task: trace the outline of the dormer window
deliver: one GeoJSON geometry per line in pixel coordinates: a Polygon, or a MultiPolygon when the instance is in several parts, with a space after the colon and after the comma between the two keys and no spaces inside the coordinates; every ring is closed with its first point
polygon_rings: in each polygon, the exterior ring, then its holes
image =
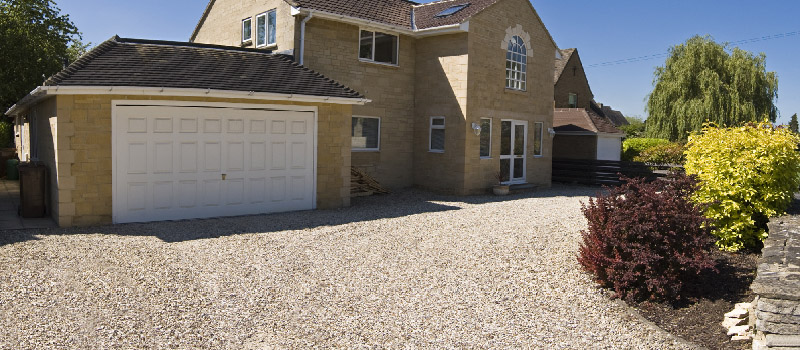
{"type": "Polygon", "coordinates": [[[252,39],[252,17],[242,20],[242,43],[247,43],[251,41],[252,39]]]}
{"type": "Polygon", "coordinates": [[[256,28],[257,34],[256,43],[256,47],[273,46],[276,42],[276,12],[274,9],[256,16],[256,28]]]}
{"type": "Polygon", "coordinates": [[[446,17],[454,14],[462,10],[470,5],[469,3],[465,3],[467,4],[463,4],[452,6],[442,11],[435,15],[435,17],[446,17]]]}
{"type": "Polygon", "coordinates": [[[360,30],[359,56],[360,60],[394,65],[398,64],[399,41],[397,36],[376,31],[360,30]]]}

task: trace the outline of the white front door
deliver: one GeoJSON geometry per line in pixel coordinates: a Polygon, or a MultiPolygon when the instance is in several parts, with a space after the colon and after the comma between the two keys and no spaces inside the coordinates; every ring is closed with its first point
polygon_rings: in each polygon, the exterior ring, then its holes
{"type": "Polygon", "coordinates": [[[509,184],[526,183],[526,178],[527,133],[527,122],[515,120],[501,120],[501,142],[500,171],[503,183],[509,184]]]}
{"type": "Polygon", "coordinates": [[[140,105],[121,102],[114,106],[113,135],[113,220],[118,223],[228,216],[311,209],[315,208],[315,115],[313,111],[269,110],[258,108],[238,108],[225,105],[202,105],[193,106],[177,105],[140,105]]]}

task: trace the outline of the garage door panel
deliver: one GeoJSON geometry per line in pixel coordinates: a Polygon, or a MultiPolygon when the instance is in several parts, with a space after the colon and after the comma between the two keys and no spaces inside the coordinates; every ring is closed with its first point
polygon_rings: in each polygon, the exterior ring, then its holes
{"type": "Polygon", "coordinates": [[[126,222],[180,219],[313,209],[315,200],[314,137],[314,114],[310,112],[272,111],[255,109],[166,106],[115,106],[114,139],[115,170],[114,181],[114,222],[126,222]]]}

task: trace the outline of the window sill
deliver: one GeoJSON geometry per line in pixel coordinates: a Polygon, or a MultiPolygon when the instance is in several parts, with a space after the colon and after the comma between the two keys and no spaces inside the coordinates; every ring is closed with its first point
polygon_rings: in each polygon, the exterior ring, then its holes
{"type": "Polygon", "coordinates": [[[272,49],[277,48],[277,43],[273,43],[273,44],[266,45],[256,46],[257,49],[272,49]]]}
{"type": "Polygon", "coordinates": [[[490,160],[494,158],[490,156],[487,157],[483,156],[479,158],[481,159],[485,159],[490,160]]]}
{"type": "Polygon", "coordinates": [[[541,155],[535,155],[531,157],[535,158],[542,158],[545,156],[541,155]]]}
{"type": "Polygon", "coordinates": [[[444,152],[444,150],[429,150],[429,153],[434,153],[443,154],[444,152]]]}
{"type": "Polygon", "coordinates": [[[365,63],[373,64],[387,67],[398,68],[399,66],[399,64],[386,63],[382,62],[375,61],[367,59],[359,58],[359,61],[365,63]]]}
{"type": "Polygon", "coordinates": [[[529,93],[525,90],[521,90],[509,88],[505,88],[505,93],[517,94],[522,95],[526,95],[529,93]]]}
{"type": "Polygon", "coordinates": [[[252,45],[253,42],[252,39],[250,40],[248,40],[241,42],[240,46],[243,47],[249,46],[252,45]]]}
{"type": "Polygon", "coordinates": [[[360,148],[358,149],[355,148],[351,149],[351,152],[380,152],[380,149],[364,149],[360,148]]]}

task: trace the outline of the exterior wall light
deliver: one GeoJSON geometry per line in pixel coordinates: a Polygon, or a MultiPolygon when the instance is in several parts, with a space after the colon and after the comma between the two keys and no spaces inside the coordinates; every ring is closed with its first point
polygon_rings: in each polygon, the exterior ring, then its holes
{"type": "Polygon", "coordinates": [[[472,122],[471,127],[473,131],[476,136],[480,136],[481,132],[481,126],[477,123],[472,122]]]}
{"type": "Polygon", "coordinates": [[[547,130],[549,135],[551,136],[549,137],[553,137],[555,135],[555,131],[554,128],[550,127],[552,128],[548,128],[548,130],[547,130]]]}

